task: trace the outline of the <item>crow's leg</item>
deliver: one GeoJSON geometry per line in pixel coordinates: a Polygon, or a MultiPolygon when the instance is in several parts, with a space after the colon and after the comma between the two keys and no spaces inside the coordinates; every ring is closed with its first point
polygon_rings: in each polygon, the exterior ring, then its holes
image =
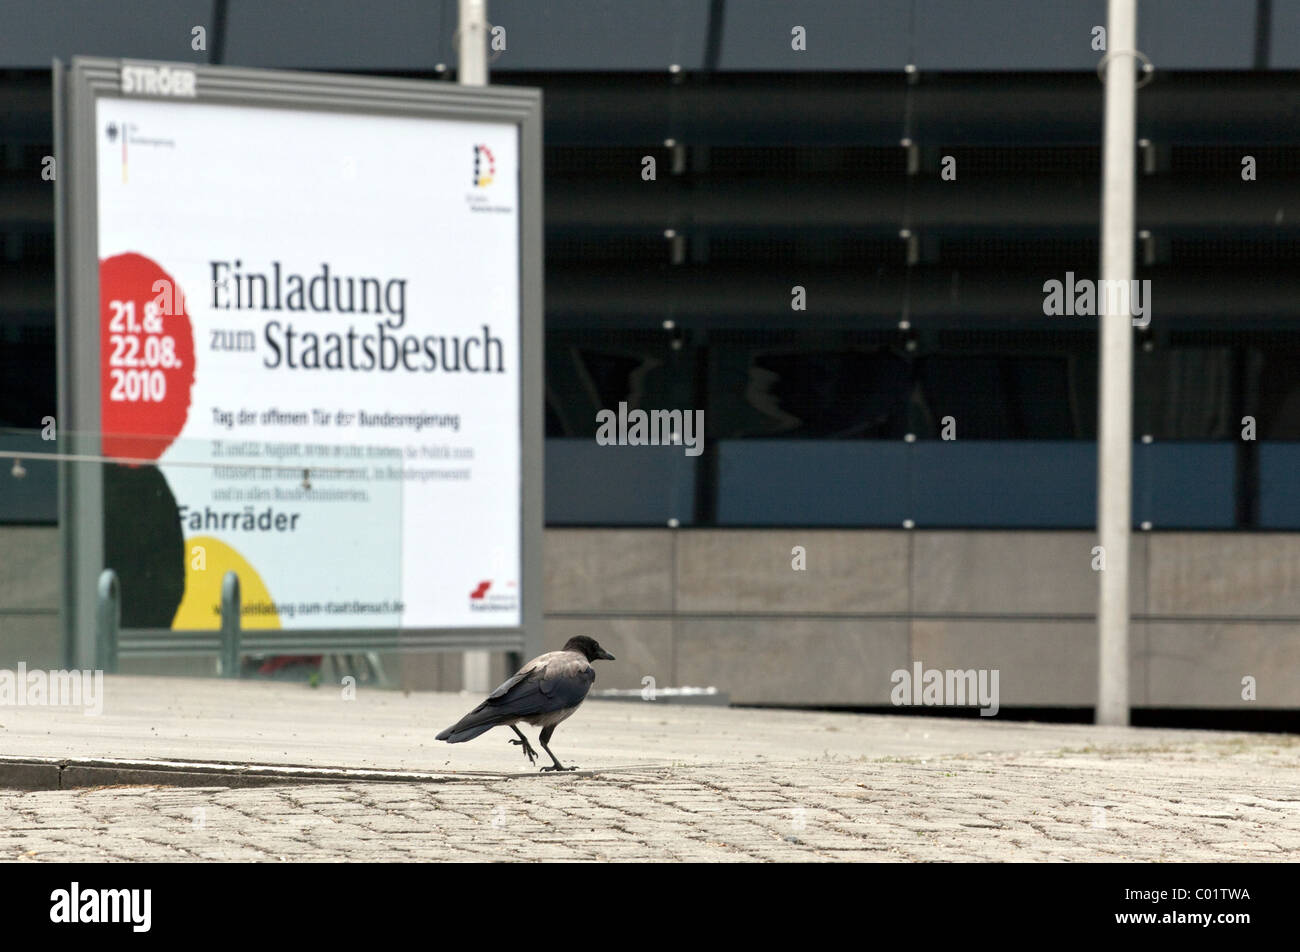
{"type": "Polygon", "coordinates": [[[548,746],[548,742],[556,728],[554,724],[543,729],[539,736],[540,743],[546,752],[553,759],[553,765],[540,768],[542,772],[555,771],[570,771],[578,769],[572,766],[566,767],[561,764],[548,746]]]}
{"type": "Polygon", "coordinates": [[[509,742],[514,745],[522,745],[523,751],[530,761],[530,763],[535,763],[537,757],[537,753],[531,745],[525,735],[512,723],[511,727],[518,736],[519,740],[510,740],[509,742]]]}

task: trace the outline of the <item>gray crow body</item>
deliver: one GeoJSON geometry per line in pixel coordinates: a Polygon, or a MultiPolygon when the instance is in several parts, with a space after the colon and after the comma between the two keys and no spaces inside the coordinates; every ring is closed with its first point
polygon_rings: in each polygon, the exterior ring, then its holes
{"type": "Polygon", "coordinates": [[[510,726],[519,737],[509,743],[520,745],[531,763],[535,763],[537,753],[516,725],[521,721],[543,728],[539,737],[541,744],[554,763],[541,771],[570,770],[577,768],[562,766],[548,745],[557,725],[571,715],[584,700],[596,676],[591,662],[598,659],[616,660],[591,637],[579,636],[569,639],[561,650],[545,653],[532,660],[490,694],[487,699],[455,724],[437,735],[437,739],[453,743],[468,741],[497,726],[510,726]]]}

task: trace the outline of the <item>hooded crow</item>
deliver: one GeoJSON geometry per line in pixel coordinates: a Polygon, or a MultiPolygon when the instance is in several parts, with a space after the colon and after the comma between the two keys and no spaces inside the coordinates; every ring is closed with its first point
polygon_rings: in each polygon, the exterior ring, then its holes
{"type": "Polygon", "coordinates": [[[604,650],[593,638],[577,636],[569,639],[561,650],[545,653],[532,660],[490,694],[487,699],[455,724],[437,735],[437,739],[453,743],[468,741],[497,726],[510,726],[519,737],[510,744],[520,745],[532,764],[538,754],[516,725],[521,721],[543,728],[539,736],[541,744],[553,762],[552,766],[542,767],[542,771],[572,770],[577,768],[563,766],[547,745],[557,725],[571,715],[584,700],[596,676],[591,662],[598,659],[615,660],[613,655],[604,650]]]}

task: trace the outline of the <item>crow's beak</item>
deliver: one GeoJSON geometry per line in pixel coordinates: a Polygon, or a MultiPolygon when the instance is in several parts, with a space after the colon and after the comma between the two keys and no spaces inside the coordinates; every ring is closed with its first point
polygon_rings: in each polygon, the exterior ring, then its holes
{"type": "Polygon", "coordinates": [[[603,648],[597,656],[598,659],[611,660],[611,661],[616,660],[614,656],[607,651],[606,652],[603,648]]]}

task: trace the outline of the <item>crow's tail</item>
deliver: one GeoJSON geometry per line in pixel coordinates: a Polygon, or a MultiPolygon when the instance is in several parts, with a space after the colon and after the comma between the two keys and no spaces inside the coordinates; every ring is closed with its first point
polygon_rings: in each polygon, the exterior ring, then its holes
{"type": "Polygon", "coordinates": [[[510,722],[501,719],[502,711],[489,709],[487,705],[483,704],[473,710],[454,725],[437,734],[436,739],[452,743],[459,743],[471,740],[500,724],[510,722]]]}

